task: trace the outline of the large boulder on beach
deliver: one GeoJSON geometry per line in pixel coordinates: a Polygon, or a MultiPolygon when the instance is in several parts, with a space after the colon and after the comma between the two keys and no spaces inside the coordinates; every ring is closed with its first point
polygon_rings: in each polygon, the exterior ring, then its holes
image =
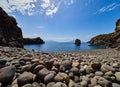
{"type": "Polygon", "coordinates": [[[6,66],[8,67],[1,68],[0,71],[0,82],[4,84],[7,84],[11,82],[12,81],[15,74],[15,70],[16,70],[15,66],[6,66]]]}
{"type": "Polygon", "coordinates": [[[58,82],[51,87],[67,87],[66,84],[65,84],[61,82],[58,82]]]}
{"type": "Polygon", "coordinates": [[[25,45],[30,44],[44,44],[45,42],[39,37],[35,37],[37,38],[25,38],[24,37],[23,42],[25,45]]]}
{"type": "Polygon", "coordinates": [[[89,41],[90,45],[98,46],[102,46],[107,48],[111,47],[109,48],[115,48],[120,46],[120,19],[118,19],[116,23],[115,32],[114,32],[107,34],[103,34],[96,36],[90,39],[92,40],[89,41]]]}
{"type": "Polygon", "coordinates": [[[3,46],[18,47],[23,48],[23,38],[21,28],[20,29],[17,25],[16,19],[14,17],[10,16],[0,7],[0,45],[3,46]]]}
{"type": "Polygon", "coordinates": [[[119,83],[120,81],[120,72],[116,72],[115,75],[116,78],[119,83]]]}
{"type": "Polygon", "coordinates": [[[30,72],[25,72],[23,73],[19,76],[17,81],[18,83],[18,85],[24,85],[28,83],[32,83],[34,80],[35,75],[30,72]]]}

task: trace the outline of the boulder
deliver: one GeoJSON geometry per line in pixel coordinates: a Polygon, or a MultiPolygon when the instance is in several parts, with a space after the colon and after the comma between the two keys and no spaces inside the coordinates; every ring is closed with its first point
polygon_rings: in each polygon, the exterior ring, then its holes
{"type": "Polygon", "coordinates": [[[62,66],[66,67],[64,68],[68,70],[72,67],[72,61],[70,60],[65,60],[61,62],[61,66],[62,66]]]}
{"type": "Polygon", "coordinates": [[[55,74],[53,73],[49,73],[51,74],[46,75],[44,79],[44,82],[47,83],[54,81],[55,74]]]}
{"type": "Polygon", "coordinates": [[[37,74],[37,78],[43,80],[45,76],[47,76],[50,72],[48,69],[44,68],[40,70],[37,74]]]}
{"type": "Polygon", "coordinates": [[[16,70],[15,66],[6,66],[8,67],[1,68],[0,71],[0,82],[4,84],[7,84],[11,82],[12,81],[15,74],[15,70],[16,70]]]}
{"type": "Polygon", "coordinates": [[[18,85],[24,85],[28,83],[33,83],[34,79],[35,76],[33,76],[35,75],[30,72],[25,72],[23,73],[19,76],[17,81],[18,83],[18,85]]]}
{"type": "Polygon", "coordinates": [[[120,82],[120,72],[116,72],[115,75],[117,81],[120,82]]]}
{"type": "Polygon", "coordinates": [[[76,39],[75,42],[76,45],[80,45],[81,44],[81,40],[80,39],[76,39]]]}
{"type": "Polygon", "coordinates": [[[101,66],[101,71],[105,73],[109,71],[113,71],[114,73],[115,69],[114,68],[108,65],[105,65],[105,64],[101,66]]]}
{"type": "Polygon", "coordinates": [[[21,28],[20,29],[17,25],[16,19],[14,17],[10,16],[0,7],[0,45],[3,46],[18,47],[23,48],[23,38],[21,28]]]}
{"type": "Polygon", "coordinates": [[[61,82],[58,82],[51,87],[67,87],[66,84],[65,84],[61,82]]]}
{"type": "Polygon", "coordinates": [[[23,43],[24,45],[35,44],[41,44],[46,43],[39,37],[35,38],[23,38],[23,43]]]}

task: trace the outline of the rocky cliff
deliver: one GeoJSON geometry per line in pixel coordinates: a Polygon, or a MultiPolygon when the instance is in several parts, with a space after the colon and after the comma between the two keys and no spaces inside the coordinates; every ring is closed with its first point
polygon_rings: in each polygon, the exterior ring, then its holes
{"type": "Polygon", "coordinates": [[[35,38],[25,38],[24,37],[23,42],[25,45],[30,44],[41,44],[46,43],[39,37],[35,38]]]}
{"type": "Polygon", "coordinates": [[[21,29],[17,26],[17,23],[14,17],[10,16],[0,7],[0,45],[3,46],[18,47],[23,48],[23,38],[21,29]]]}
{"type": "Polygon", "coordinates": [[[110,47],[111,48],[115,48],[120,46],[120,19],[118,19],[116,23],[116,25],[115,32],[112,33],[99,35],[94,37],[89,41],[90,45],[103,46],[107,48],[110,47]]]}

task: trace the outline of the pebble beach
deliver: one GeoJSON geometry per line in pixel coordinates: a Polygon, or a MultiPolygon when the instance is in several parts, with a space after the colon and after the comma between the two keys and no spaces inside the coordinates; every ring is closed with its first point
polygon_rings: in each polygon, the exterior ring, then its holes
{"type": "Polygon", "coordinates": [[[31,51],[25,49],[10,47],[6,47],[0,46],[0,87],[120,87],[120,52],[114,49],[105,49],[91,50],[72,52],[48,52],[50,53],[44,52],[37,52],[33,50],[31,51]]]}

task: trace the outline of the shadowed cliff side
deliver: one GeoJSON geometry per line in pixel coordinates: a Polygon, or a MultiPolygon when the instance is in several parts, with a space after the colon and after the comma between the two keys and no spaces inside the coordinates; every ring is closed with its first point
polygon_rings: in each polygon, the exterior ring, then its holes
{"type": "Polygon", "coordinates": [[[111,48],[115,48],[120,46],[120,19],[118,19],[116,23],[116,25],[115,32],[112,33],[99,35],[94,37],[89,41],[90,45],[101,46],[103,46],[107,48],[110,47],[111,48]]]}
{"type": "Polygon", "coordinates": [[[14,17],[10,16],[0,7],[0,45],[3,46],[18,47],[23,48],[23,38],[21,28],[20,29],[17,25],[17,23],[14,17]]]}

